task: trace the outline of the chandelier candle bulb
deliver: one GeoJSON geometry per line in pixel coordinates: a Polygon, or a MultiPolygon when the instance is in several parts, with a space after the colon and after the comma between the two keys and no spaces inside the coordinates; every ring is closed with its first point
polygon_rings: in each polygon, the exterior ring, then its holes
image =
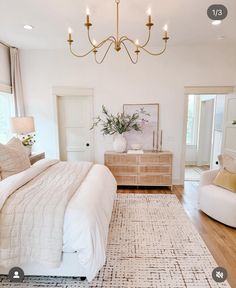
{"type": "Polygon", "coordinates": [[[148,22],[150,25],[151,21],[151,9],[149,7],[147,14],[148,12],[148,22]]]}
{"type": "Polygon", "coordinates": [[[88,7],[86,10],[86,23],[89,24],[90,22],[90,11],[88,7]]]}
{"type": "Polygon", "coordinates": [[[164,27],[164,38],[167,38],[168,36],[167,32],[168,30],[168,26],[166,24],[164,27]]]}
{"type": "Polygon", "coordinates": [[[70,27],[68,29],[69,39],[68,39],[71,43],[72,39],[72,30],[70,27]]]}

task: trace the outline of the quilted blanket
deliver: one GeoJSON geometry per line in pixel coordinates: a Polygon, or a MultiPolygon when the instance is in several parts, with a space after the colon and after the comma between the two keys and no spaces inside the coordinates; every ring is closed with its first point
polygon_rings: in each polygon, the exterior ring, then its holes
{"type": "Polygon", "coordinates": [[[50,267],[59,267],[61,260],[63,241],[63,227],[65,210],[69,201],[81,184],[92,166],[91,162],[61,162],[54,160],[44,160],[33,168],[29,174],[27,171],[21,173],[12,182],[10,177],[4,181],[4,190],[0,181],[0,262],[2,266],[10,267],[16,264],[31,263],[37,263],[44,264],[50,267]]]}

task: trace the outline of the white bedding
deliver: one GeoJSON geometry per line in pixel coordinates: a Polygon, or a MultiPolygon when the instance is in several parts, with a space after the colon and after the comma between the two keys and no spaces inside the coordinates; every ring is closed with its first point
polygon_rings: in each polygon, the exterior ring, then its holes
{"type": "MultiPolygon", "coordinates": [[[[114,178],[106,167],[102,165],[94,165],[90,170],[85,178],[70,200],[65,212],[63,242],[63,252],[73,252],[77,251],[80,264],[86,272],[86,276],[89,281],[93,279],[96,274],[105,262],[105,252],[107,240],[108,228],[110,220],[116,188],[116,183],[114,178]]],[[[0,182],[0,210],[8,196],[16,191],[19,187],[32,180],[39,172],[42,174],[46,166],[54,165],[56,161],[50,160],[43,160],[38,162],[29,169],[16,175],[10,177],[0,182]]],[[[15,265],[20,264],[15,262],[15,265]]]]}

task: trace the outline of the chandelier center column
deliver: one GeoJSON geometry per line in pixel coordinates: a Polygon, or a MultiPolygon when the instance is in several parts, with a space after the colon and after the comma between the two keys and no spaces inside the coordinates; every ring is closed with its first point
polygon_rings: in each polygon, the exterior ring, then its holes
{"type": "Polygon", "coordinates": [[[117,0],[115,1],[116,3],[117,8],[116,6],[117,13],[116,18],[117,18],[116,25],[117,26],[116,29],[116,38],[115,49],[117,52],[120,51],[121,47],[120,46],[119,31],[119,8],[120,0],[117,0]]]}

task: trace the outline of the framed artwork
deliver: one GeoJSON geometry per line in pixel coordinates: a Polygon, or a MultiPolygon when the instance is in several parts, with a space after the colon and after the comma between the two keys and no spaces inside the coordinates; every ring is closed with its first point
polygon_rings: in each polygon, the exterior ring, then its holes
{"type": "Polygon", "coordinates": [[[143,128],[142,132],[132,131],[125,133],[126,138],[128,143],[128,149],[131,149],[131,145],[134,144],[140,144],[143,150],[158,150],[159,136],[159,104],[155,103],[156,104],[124,104],[123,107],[123,111],[128,114],[132,114],[142,109],[150,115],[145,116],[144,114],[143,119],[148,120],[143,127],[143,128]]]}

